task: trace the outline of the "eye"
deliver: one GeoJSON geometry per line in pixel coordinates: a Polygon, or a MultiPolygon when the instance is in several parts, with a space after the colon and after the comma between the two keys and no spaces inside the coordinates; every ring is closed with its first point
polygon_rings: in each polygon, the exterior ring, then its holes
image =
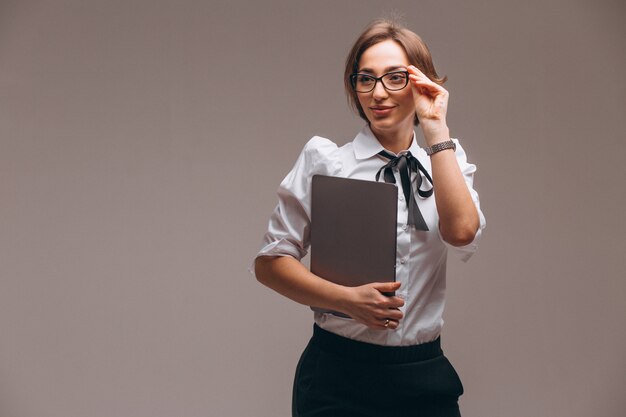
{"type": "Polygon", "coordinates": [[[374,78],[370,76],[363,74],[357,74],[356,78],[356,82],[361,85],[370,85],[374,82],[374,78]]]}
{"type": "Polygon", "coordinates": [[[400,85],[405,83],[406,79],[406,74],[401,72],[396,72],[398,73],[390,73],[385,75],[385,81],[395,85],[400,85]]]}

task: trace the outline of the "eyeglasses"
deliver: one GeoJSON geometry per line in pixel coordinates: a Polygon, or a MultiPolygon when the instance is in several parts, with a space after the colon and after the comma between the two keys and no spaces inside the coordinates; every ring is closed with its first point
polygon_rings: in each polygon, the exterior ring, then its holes
{"type": "Polygon", "coordinates": [[[350,79],[352,87],[356,92],[363,93],[371,92],[375,87],[377,82],[380,81],[385,89],[389,91],[394,91],[401,90],[408,85],[409,77],[409,71],[394,71],[385,74],[380,77],[375,77],[367,74],[355,73],[350,75],[350,79]]]}

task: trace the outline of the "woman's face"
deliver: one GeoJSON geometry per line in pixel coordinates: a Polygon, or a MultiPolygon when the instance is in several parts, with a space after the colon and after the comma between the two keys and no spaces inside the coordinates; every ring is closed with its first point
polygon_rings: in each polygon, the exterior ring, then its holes
{"type": "MultiPolygon", "coordinates": [[[[397,91],[387,91],[379,80],[374,89],[367,93],[357,93],[358,100],[374,132],[397,133],[413,129],[415,110],[411,85],[397,91]]],[[[410,64],[407,56],[403,48],[393,40],[386,40],[372,46],[365,50],[359,61],[358,72],[372,75],[378,77],[395,70],[405,70],[410,64]]]]}

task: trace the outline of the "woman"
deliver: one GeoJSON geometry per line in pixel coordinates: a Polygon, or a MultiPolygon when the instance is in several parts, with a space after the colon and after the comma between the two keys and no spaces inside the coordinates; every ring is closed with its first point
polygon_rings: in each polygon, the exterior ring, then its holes
{"type": "Polygon", "coordinates": [[[319,416],[337,417],[352,416],[459,416],[458,398],[463,392],[462,382],[440,348],[447,251],[454,251],[466,261],[475,250],[485,221],[480,210],[478,196],[472,187],[475,165],[469,164],[458,140],[450,138],[446,118],[449,94],[441,85],[446,79],[437,77],[428,48],[416,34],[391,21],[377,20],[368,26],[355,43],[347,59],[344,79],[349,100],[367,124],[351,143],[338,147],[328,139],[313,137],[305,146],[294,167],[278,189],[279,203],[270,220],[263,247],[255,260],[255,273],[260,282],[298,303],[347,314],[351,319],[315,312],[314,333],[298,364],[293,391],[293,416],[319,416]],[[311,176],[318,174],[376,181],[383,172],[385,181],[399,184],[396,281],[352,287],[341,286],[310,273],[300,262],[309,246],[311,176]],[[421,127],[426,147],[422,148],[417,144],[413,126],[421,127]],[[410,175],[410,185],[404,186],[401,175],[410,175]]]}

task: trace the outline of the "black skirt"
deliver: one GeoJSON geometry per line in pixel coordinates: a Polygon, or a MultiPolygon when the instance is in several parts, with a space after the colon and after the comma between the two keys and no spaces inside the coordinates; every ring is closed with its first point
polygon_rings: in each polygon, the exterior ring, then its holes
{"type": "Polygon", "coordinates": [[[381,346],[348,339],[322,329],[315,324],[313,336],[303,353],[297,366],[293,390],[292,417],[460,417],[458,398],[463,392],[463,386],[453,366],[443,354],[439,338],[432,342],[413,346],[381,346]]]}

